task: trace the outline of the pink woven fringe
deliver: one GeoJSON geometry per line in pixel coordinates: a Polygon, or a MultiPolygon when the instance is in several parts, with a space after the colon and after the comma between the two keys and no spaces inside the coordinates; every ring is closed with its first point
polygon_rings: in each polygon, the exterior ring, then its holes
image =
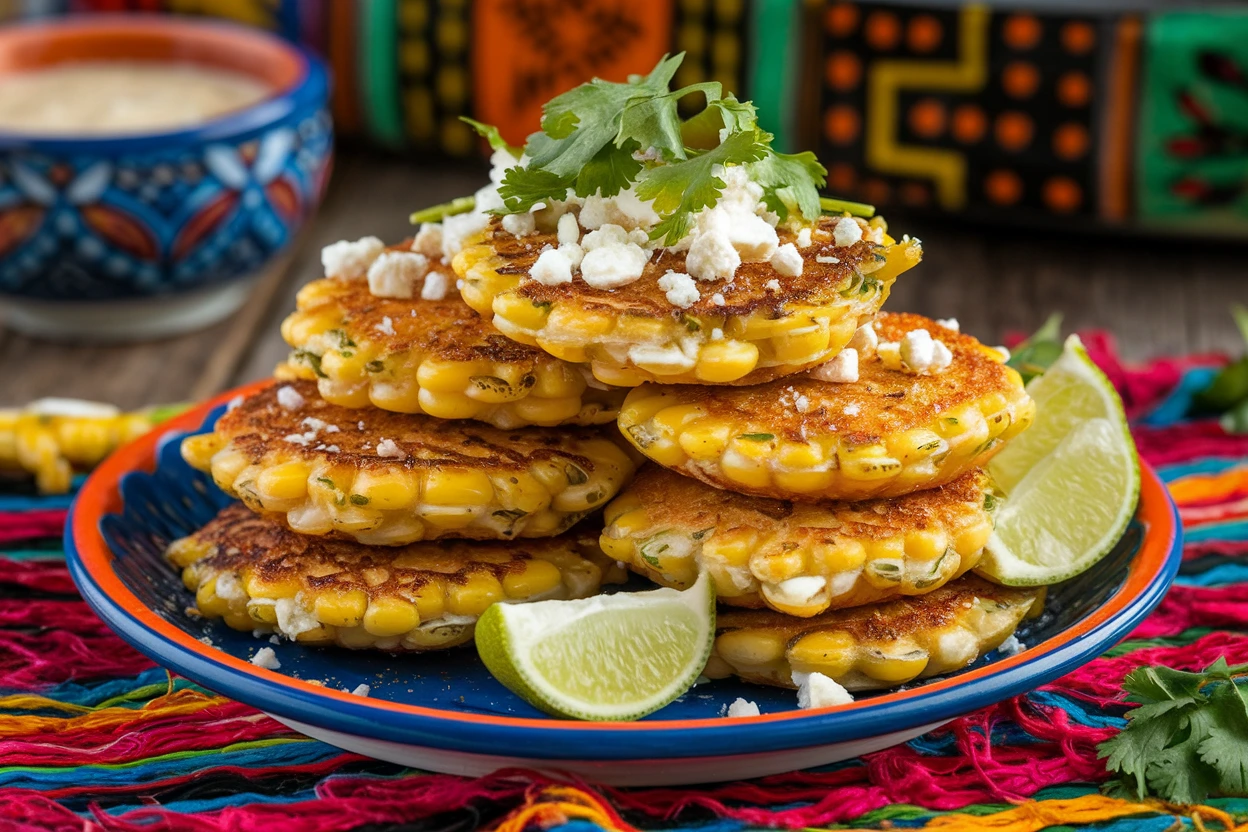
{"type": "Polygon", "coordinates": [[[1191,560],[1208,556],[1219,556],[1231,558],[1248,556],[1248,540],[1243,541],[1211,541],[1186,544],[1183,553],[1184,560],[1191,560]]]}
{"type": "MultiPolygon", "coordinates": [[[[1248,635],[1224,632],[1214,632],[1186,645],[1170,645],[1144,648],[1116,657],[1101,657],[1063,677],[1042,689],[1075,696],[1100,707],[1123,701],[1122,682],[1128,673],[1143,665],[1163,664],[1177,669],[1193,671],[1203,669],[1224,655],[1231,664],[1248,661],[1248,635]]],[[[1141,637],[1138,628],[1132,637],[1141,637]]]]}
{"type": "Polygon", "coordinates": [[[153,666],[151,661],[132,649],[100,624],[97,632],[78,633],[60,629],[46,630],[38,633],[0,632],[0,689],[33,691],[72,680],[85,680],[116,676],[132,676],[153,666]]]}
{"type": "MultiPolygon", "coordinates": [[[[7,560],[0,555],[0,584],[6,584],[20,586],[36,591],[77,596],[77,591],[66,569],[64,562],[60,559],[20,561],[7,560]]],[[[4,523],[5,517],[0,514],[0,523],[4,523]]]]}
{"type": "Polygon", "coordinates": [[[48,510],[44,511],[29,511],[0,515],[0,543],[5,543],[40,538],[60,538],[63,532],[66,514],[65,510],[48,510]]]}
{"type": "Polygon", "coordinates": [[[1152,465],[1163,465],[1186,462],[1196,458],[1211,457],[1248,457],[1248,434],[1228,435],[1215,420],[1205,420],[1161,428],[1138,426],[1133,429],[1133,434],[1141,456],[1152,465]]]}
{"type": "Polygon", "coordinates": [[[1243,629],[1248,622],[1248,584],[1239,584],[1222,587],[1204,587],[1175,584],[1169,590],[1162,603],[1132,634],[1132,638],[1152,638],[1176,635],[1192,627],[1199,626],[1220,629],[1243,629]]]}

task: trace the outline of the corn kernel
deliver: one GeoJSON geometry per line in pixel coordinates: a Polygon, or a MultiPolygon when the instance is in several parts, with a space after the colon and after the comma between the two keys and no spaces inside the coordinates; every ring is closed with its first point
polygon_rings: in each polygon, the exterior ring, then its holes
{"type": "Polygon", "coordinates": [[[848,633],[843,631],[818,631],[803,635],[793,643],[786,653],[793,672],[818,672],[835,679],[843,677],[853,670],[857,652],[855,639],[848,633]]]}
{"type": "Polygon", "coordinates": [[[725,383],[735,381],[749,374],[757,365],[759,358],[759,348],[751,343],[733,340],[711,342],[702,348],[695,370],[696,379],[710,383],[725,383]]]}
{"type": "Polygon", "coordinates": [[[493,299],[492,307],[494,314],[505,319],[514,326],[524,329],[535,331],[542,329],[546,324],[547,318],[552,314],[552,306],[545,304],[539,305],[528,299],[514,294],[503,294],[493,299]]]}
{"type": "Polygon", "coordinates": [[[947,551],[949,544],[948,535],[942,530],[916,530],[906,534],[904,540],[905,557],[925,561],[932,561],[943,555],[947,551]]]}
{"type": "Polygon", "coordinates": [[[421,621],[431,621],[442,617],[445,611],[446,597],[441,585],[431,582],[420,587],[412,592],[411,596],[421,621]]]}
{"type": "Polygon", "coordinates": [[[332,592],[323,592],[316,597],[313,608],[317,618],[321,623],[340,627],[355,627],[361,624],[368,605],[368,598],[364,590],[344,590],[332,592]]]}
{"type": "Polygon", "coordinates": [[[479,616],[491,605],[505,598],[504,590],[498,579],[488,572],[475,572],[468,575],[462,583],[449,583],[446,589],[447,597],[447,610],[454,615],[479,616]]]}
{"type": "Polygon", "coordinates": [[[561,570],[553,564],[543,560],[531,560],[526,562],[524,570],[518,573],[507,573],[502,580],[503,590],[508,598],[523,599],[549,592],[562,584],[561,570]]]}
{"type": "Polygon", "coordinates": [[[369,601],[367,608],[363,615],[362,623],[365,630],[372,635],[380,637],[403,635],[420,624],[420,619],[415,605],[396,598],[384,597],[369,601]]]}
{"type": "Polygon", "coordinates": [[[782,634],[749,630],[737,630],[723,633],[715,640],[715,649],[719,656],[735,667],[750,668],[764,666],[781,660],[785,654],[786,639],[782,634]]]}
{"type": "Polygon", "coordinates": [[[579,397],[585,391],[587,383],[581,372],[576,369],[561,362],[547,362],[535,370],[536,382],[532,388],[530,395],[547,399],[559,399],[579,397]]]}
{"type": "Polygon", "coordinates": [[[927,666],[929,658],[926,653],[919,651],[890,656],[874,651],[869,650],[864,652],[859,661],[858,666],[861,671],[872,678],[891,684],[901,684],[919,676],[927,666]]]}
{"type": "Polygon", "coordinates": [[[181,453],[184,460],[194,468],[206,471],[211,467],[213,457],[220,451],[224,443],[220,437],[213,433],[208,433],[188,437],[183,440],[181,447],[181,453]]]}
{"type": "Polygon", "coordinates": [[[311,472],[310,467],[302,461],[292,461],[266,468],[258,474],[256,486],[258,492],[264,500],[280,501],[301,499],[307,495],[308,479],[311,472]]]}
{"type": "Polygon", "coordinates": [[[417,500],[419,489],[419,480],[413,475],[400,471],[382,471],[362,470],[357,476],[351,488],[352,494],[364,500],[367,507],[378,510],[395,510],[407,508],[417,500]]]}
{"type": "Polygon", "coordinates": [[[429,415],[444,419],[469,419],[474,418],[483,410],[483,405],[467,396],[458,393],[436,392],[423,387],[418,393],[418,401],[422,410],[429,415]]]}
{"type": "Polygon", "coordinates": [[[817,359],[828,350],[830,333],[826,324],[815,324],[771,337],[770,345],[775,358],[786,363],[803,363],[817,359]]]}
{"type": "Polygon", "coordinates": [[[839,538],[832,543],[815,545],[812,549],[812,561],[822,573],[830,575],[852,573],[862,568],[866,561],[866,550],[861,541],[850,538],[845,539],[839,538]]]}
{"type": "Polygon", "coordinates": [[[537,346],[555,357],[571,363],[584,363],[589,360],[585,347],[577,344],[551,340],[538,337],[537,346]]]}

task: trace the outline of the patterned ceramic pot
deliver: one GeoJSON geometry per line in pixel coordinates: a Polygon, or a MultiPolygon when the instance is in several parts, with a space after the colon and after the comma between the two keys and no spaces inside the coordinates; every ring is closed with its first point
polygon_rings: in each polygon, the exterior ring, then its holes
{"type": "Polygon", "coordinates": [[[168,132],[81,138],[0,132],[0,301],[13,328],[49,336],[131,339],[173,334],[220,320],[241,306],[256,278],[287,249],[319,203],[330,171],[333,134],[327,106],[328,81],[324,64],[304,50],[256,30],[226,24],[137,16],[108,16],[14,27],[0,32],[0,74],[73,61],[115,60],[196,63],[246,73],[266,83],[274,92],[259,103],[191,127],[168,132]]]}

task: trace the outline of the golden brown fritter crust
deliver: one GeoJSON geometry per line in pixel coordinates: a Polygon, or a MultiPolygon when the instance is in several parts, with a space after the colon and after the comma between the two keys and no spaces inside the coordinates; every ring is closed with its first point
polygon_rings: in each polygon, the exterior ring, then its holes
{"type": "Polygon", "coordinates": [[[573,532],[557,539],[493,541],[436,540],[394,547],[367,546],[353,541],[303,535],[290,531],[284,525],[253,513],[244,504],[232,504],[190,538],[215,550],[198,563],[198,568],[210,572],[240,572],[245,569],[264,584],[299,583],[314,592],[362,590],[372,599],[409,595],[434,580],[463,584],[471,574],[487,572],[497,579],[522,572],[524,562],[538,557],[535,550],[565,549],[569,554],[587,558],[597,552],[597,531],[573,532]]]}
{"type": "Polygon", "coordinates": [[[811,436],[837,434],[850,444],[868,444],[899,432],[932,425],[944,413],[995,392],[1006,393],[1015,390],[1010,369],[989,355],[975,338],[947,329],[926,317],[903,313],[881,313],[875,320],[880,341],[900,341],[909,330],[924,329],[953,352],[953,362],[942,372],[924,376],[886,368],[878,356],[860,362],[858,383],[828,383],[801,374],[750,387],[673,387],[672,392],[683,403],[697,405],[709,414],[756,421],[765,416],[770,433],[796,442],[811,436]],[[801,395],[809,402],[803,413],[791,405],[801,395]]]}
{"type": "Polygon", "coordinates": [[[989,481],[984,471],[974,470],[945,485],[898,498],[876,499],[854,503],[835,501],[804,503],[750,496],[716,488],[657,465],[644,465],[620,498],[637,497],[642,501],[653,526],[696,530],[714,527],[719,531],[748,528],[772,534],[791,542],[820,543],[839,536],[862,540],[882,540],[939,526],[961,526],[968,505],[982,507],[989,481]]]}
{"type": "Polygon", "coordinates": [[[717,629],[720,634],[746,628],[778,634],[788,641],[813,631],[833,629],[845,631],[860,643],[885,644],[901,641],[927,631],[942,629],[955,622],[974,601],[1001,602],[1014,605],[1032,602],[1040,596],[1040,588],[1015,588],[1000,586],[973,575],[967,575],[928,594],[859,607],[828,611],[810,618],[796,618],[771,610],[747,610],[723,608],[717,616],[717,629]]]}
{"type": "Polygon", "coordinates": [[[344,465],[360,470],[405,468],[435,470],[445,467],[486,467],[496,473],[528,470],[534,462],[556,458],[571,460],[591,474],[595,463],[571,450],[577,438],[615,438],[614,428],[577,428],[575,432],[531,426],[508,431],[465,420],[444,420],[417,414],[401,414],[375,409],[354,410],[330,404],[320,398],[313,381],[292,381],[274,384],[250,396],[220,418],[215,431],[256,463],[277,449],[286,457],[344,465]],[[306,402],[302,407],[289,411],[277,402],[277,390],[286,384],[296,389],[306,402]],[[393,440],[406,455],[402,458],[378,456],[377,444],[384,439],[393,440]],[[306,445],[286,439],[309,433],[308,418],[326,423],[306,445]],[[328,426],[339,428],[329,433],[328,426]]]}
{"type": "MultiPolygon", "coordinates": [[[[367,281],[327,278],[316,282],[315,302],[299,308],[301,312],[313,313],[332,310],[342,315],[341,329],[353,340],[364,340],[381,345],[384,353],[390,354],[406,352],[416,349],[428,357],[448,361],[471,361],[482,359],[497,362],[536,364],[540,360],[548,360],[546,354],[538,348],[520,344],[505,337],[467,306],[452,287],[443,300],[381,298],[371,295],[367,281]]],[[[410,240],[387,248],[401,253],[410,251],[410,240]]],[[[440,271],[451,277],[450,269],[439,265],[436,269],[429,267],[424,271],[440,271]]]]}
{"type": "MultiPolygon", "coordinates": [[[[661,249],[658,256],[651,259],[639,280],[612,290],[594,289],[581,280],[551,287],[526,278],[515,291],[533,302],[570,301],[587,310],[635,317],[668,318],[685,315],[724,316],[750,316],[761,312],[777,318],[786,314],[785,305],[822,305],[855,282],[861,265],[877,256],[877,247],[865,240],[844,248],[835,247],[830,236],[817,235],[810,247],[798,249],[805,263],[799,277],[782,277],[766,262],[741,263],[731,283],[723,280],[699,282],[702,299],[687,308],[674,307],[657,282],[667,271],[686,272],[686,253],[661,249]],[[767,290],[765,283],[779,278],[780,291],[767,290]],[[710,297],[717,292],[723,295],[725,306],[715,305],[710,297]],[[837,263],[819,262],[819,256],[838,259],[837,263]]],[[[526,277],[545,245],[559,246],[556,234],[548,233],[517,237],[502,231],[498,220],[492,222],[483,241],[489,243],[505,263],[497,272],[526,277]]],[[[823,217],[815,227],[829,234],[839,218],[823,217]]],[[[795,242],[795,235],[786,230],[777,229],[781,244],[795,242]]]]}

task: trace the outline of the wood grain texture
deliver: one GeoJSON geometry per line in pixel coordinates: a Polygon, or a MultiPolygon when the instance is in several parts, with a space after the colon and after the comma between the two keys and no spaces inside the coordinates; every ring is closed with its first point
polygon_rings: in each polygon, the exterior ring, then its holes
{"type": "MultiPolygon", "coordinates": [[[[886,309],[959,319],[964,330],[990,343],[1000,343],[1008,333],[1033,331],[1053,311],[1063,312],[1067,330],[1100,327],[1114,332],[1125,358],[1136,361],[1159,355],[1209,351],[1239,353],[1243,347],[1228,312],[1232,303],[1248,303],[1244,246],[1174,241],[1153,237],[1109,238],[1059,232],[975,227],[960,222],[892,216],[892,229],[924,239],[925,262],[898,280],[886,309]]],[[[281,279],[260,288],[242,312],[208,330],[158,342],[123,346],[62,345],[36,341],[0,329],[0,406],[17,404],[50,394],[108,400],[124,407],[202,398],[220,389],[267,376],[287,352],[277,328],[293,306],[297,288],[321,274],[319,254],[322,245],[372,234],[392,242],[411,234],[408,212],[476,190],[485,180],[485,166],[449,169],[424,167],[371,153],[341,154],[328,197],[281,279]]]]}

